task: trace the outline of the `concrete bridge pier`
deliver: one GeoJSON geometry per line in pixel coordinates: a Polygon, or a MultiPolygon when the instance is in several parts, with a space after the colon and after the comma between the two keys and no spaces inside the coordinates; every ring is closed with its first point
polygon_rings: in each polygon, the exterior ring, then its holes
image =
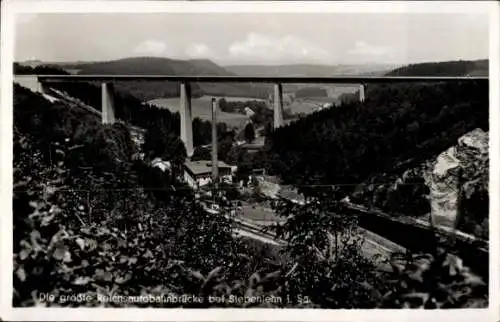
{"type": "Polygon", "coordinates": [[[274,127],[275,129],[279,127],[283,126],[283,97],[282,84],[277,82],[274,86],[274,127]]]}
{"type": "Polygon", "coordinates": [[[219,108],[219,100],[215,98],[212,98],[212,107],[211,105],[212,111],[212,182],[217,186],[219,177],[218,158],[217,134],[217,112],[219,108]]]}
{"type": "Polygon", "coordinates": [[[180,130],[181,134],[181,140],[184,142],[188,158],[192,156],[194,151],[193,144],[192,116],[191,95],[191,88],[189,82],[180,82],[180,116],[181,126],[180,130]]]}
{"type": "Polygon", "coordinates": [[[102,124],[111,124],[115,123],[115,110],[114,91],[113,84],[109,83],[101,83],[102,97],[102,124]]]}
{"type": "Polygon", "coordinates": [[[42,94],[48,94],[48,86],[45,84],[41,82],[37,81],[36,86],[37,86],[36,91],[42,94]]]}
{"type": "Polygon", "coordinates": [[[359,98],[360,102],[364,102],[365,100],[365,86],[364,84],[360,84],[359,87],[359,98]]]}
{"type": "Polygon", "coordinates": [[[16,83],[21,86],[27,88],[36,93],[45,94],[47,94],[48,90],[47,86],[42,82],[40,81],[36,75],[14,75],[14,80],[13,78],[14,83],[16,83]]]}

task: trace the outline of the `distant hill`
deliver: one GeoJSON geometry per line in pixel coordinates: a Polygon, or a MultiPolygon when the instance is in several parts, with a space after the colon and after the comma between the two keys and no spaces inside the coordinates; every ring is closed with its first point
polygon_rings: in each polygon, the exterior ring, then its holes
{"type": "Polygon", "coordinates": [[[109,61],[60,65],[64,68],[80,69],[79,74],[121,74],[142,75],[146,74],[155,75],[165,74],[170,75],[215,75],[219,76],[234,75],[223,68],[208,60],[176,60],[167,58],[149,57],[135,57],[109,61]]]}
{"type": "MultiPolygon", "coordinates": [[[[209,60],[198,59],[196,60],[179,60],[166,58],[150,57],[135,57],[110,61],[94,62],[85,62],[43,63],[44,65],[55,66],[62,68],[69,72],[85,75],[94,74],[112,74],[151,75],[167,74],[168,75],[202,75],[231,76],[236,74],[229,71],[209,60]]],[[[227,84],[193,84],[193,96],[198,97],[205,95],[230,96],[261,98],[267,98],[270,93],[272,88],[268,86],[259,84],[227,84]]],[[[127,92],[144,101],[147,101],[160,98],[177,97],[179,93],[177,84],[160,81],[140,82],[142,81],[129,81],[125,82],[117,82],[116,85],[119,91],[127,92]]]]}
{"type": "Polygon", "coordinates": [[[368,64],[364,65],[325,65],[303,64],[299,64],[295,65],[276,65],[272,66],[262,65],[240,65],[224,66],[225,69],[238,75],[247,76],[275,76],[279,75],[313,77],[319,77],[353,75],[381,75],[395,68],[397,65],[372,65],[368,64]]]}
{"type": "MultiPolygon", "coordinates": [[[[385,76],[427,76],[431,77],[436,76],[489,76],[489,62],[486,58],[482,60],[466,61],[462,60],[438,62],[431,62],[411,64],[397,68],[389,72],[385,73],[385,76]]],[[[373,95],[371,93],[384,90],[387,86],[383,84],[371,84],[365,88],[365,95],[369,96],[373,95]]],[[[359,96],[358,90],[352,93],[346,93],[339,96],[339,101],[344,102],[357,101],[359,96]]],[[[392,84],[390,87],[394,89],[400,87],[401,84],[392,84]]]]}
{"type": "Polygon", "coordinates": [[[386,74],[388,76],[488,76],[489,72],[488,70],[489,66],[489,62],[486,60],[465,61],[461,60],[456,61],[434,62],[412,64],[395,69],[386,74]]]}

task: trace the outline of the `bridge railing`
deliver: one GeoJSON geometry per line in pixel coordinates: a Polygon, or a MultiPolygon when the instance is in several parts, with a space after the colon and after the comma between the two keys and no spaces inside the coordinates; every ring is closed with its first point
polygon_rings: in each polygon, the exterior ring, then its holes
{"type": "Polygon", "coordinates": [[[138,80],[149,81],[166,81],[179,83],[180,95],[180,106],[181,138],[185,145],[188,155],[192,155],[194,150],[193,143],[191,95],[191,83],[266,83],[274,85],[273,99],[274,123],[275,128],[283,126],[283,91],[282,84],[359,84],[359,101],[365,101],[365,85],[372,83],[396,83],[429,82],[472,81],[488,82],[488,77],[467,76],[463,77],[424,77],[416,76],[412,77],[394,76],[350,76],[316,77],[274,76],[183,76],[161,75],[32,75],[38,84],[37,88],[42,92],[52,84],[60,82],[84,82],[97,81],[102,83],[102,123],[115,123],[114,93],[113,82],[118,81],[134,81],[138,80]]]}

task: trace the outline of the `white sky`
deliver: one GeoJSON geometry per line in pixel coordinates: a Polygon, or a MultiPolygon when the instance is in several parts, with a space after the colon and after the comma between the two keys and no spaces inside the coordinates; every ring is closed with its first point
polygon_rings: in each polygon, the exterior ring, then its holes
{"type": "Polygon", "coordinates": [[[488,58],[488,16],[480,13],[436,13],[432,14],[384,13],[85,13],[44,13],[40,14],[19,14],[16,20],[15,61],[35,59],[46,61],[89,61],[108,60],[136,56],[154,56],[183,59],[196,58],[208,58],[222,65],[239,64],[282,64],[305,63],[338,64],[383,63],[397,64],[414,62],[488,58]]]}

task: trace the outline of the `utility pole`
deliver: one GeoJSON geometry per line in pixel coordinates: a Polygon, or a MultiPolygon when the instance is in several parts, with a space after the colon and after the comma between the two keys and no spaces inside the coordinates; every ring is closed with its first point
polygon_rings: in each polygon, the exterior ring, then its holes
{"type": "Polygon", "coordinates": [[[218,165],[217,132],[217,115],[218,101],[216,98],[212,98],[212,181],[216,190],[217,190],[218,186],[218,182],[219,172],[218,165]]]}

